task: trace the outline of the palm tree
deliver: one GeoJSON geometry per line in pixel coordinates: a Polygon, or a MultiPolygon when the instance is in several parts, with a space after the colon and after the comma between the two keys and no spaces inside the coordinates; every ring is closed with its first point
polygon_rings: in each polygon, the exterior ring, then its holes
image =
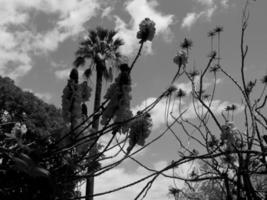
{"type": "MultiPolygon", "coordinates": [[[[92,30],[88,31],[88,37],[81,42],[79,47],[76,53],[76,58],[74,62],[74,66],[78,68],[78,67],[88,65],[87,69],[85,70],[84,74],[88,79],[94,70],[96,73],[96,85],[95,90],[94,109],[94,113],[96,113],[100,107],[101,101],[102,82],[103,78],[106,80],[110,80],[112,76],[112,69],[116,66],[118,66],[118,63],[122,57],[119,51],[119,46],[123,45],[123,41],[119,38],[113,38],[117,33],[116,31],[112,30],[105,29],[101,27],[97,27],[96,30],[92,30]]],[[[87,179],[86,196],[91,196],[86,198],[86,200],[93,200],[94,181],[94,177],[92,176],[87,179]]],[[[93,120],[92,127],[96,132],[99,127],[99,115],[95,114],[93,120]]],[[[93,155],[96,153],[96,146],[95,144],[91,151],[93,155]]]]}

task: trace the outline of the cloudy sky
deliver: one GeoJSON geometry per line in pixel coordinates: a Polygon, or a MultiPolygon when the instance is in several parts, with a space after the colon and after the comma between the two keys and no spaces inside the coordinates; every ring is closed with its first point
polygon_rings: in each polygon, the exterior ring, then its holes
{"type": "MultiPolygon", "coordinates": [[[[119,31],[119,35],[126,43],[121,50],[131,61],[137,50],[138,46],[136,35],[140,21],[146,17],[156,22],[156,36],[152,43],[147,44],[131,75],[134,83],[132,106],[136,110],[147,105],[169,86],[171,79],[178,68],[172,61],[183,38],[188,37],[193,40],[193,50],[189,61],[195,65],[196,69],[201,69],[207,61],[210,44],[206,33],[218,25],[224,26],[224,31],[221,37],[221,44],[222,66],[238,80],[240,79],[239,69],[240,65],[240,39],[241,11],[245,0],[94,0],[0,0],[0,75],[12,77],[19,87],[32,92],[45,101],[60,107],[60,101],[62,90],[66,83],[68,73],[74,59],[74,55],[79,43],[86,34],[86,30],[101,26],[119,31]]],[[[246,63],[246,73],[249,78],[258,78],[267,73],[266,64],[267,46],[267,29],[266,12],[267,0],[258,0],[251,4],[249,25],[245,40],[249,46],[248,59],[246,63]]],[[[97,179],[96,184],[97,192],[105,191],[137,179],[148,173],[141,168],[128,161],[125,165],[120,166],[104,176],[97,179]]],[[[153,168],[160,168],[175,159],[178,148],[172,137],[167,136],[137,157],[141,161],[153,168]]],[[[218,86],[219,93],[216,97],[213,107],[216,112],[220,112],[229,102],[239,103],[240,99],[235,95],[235,91],[224,77],[219,77],[218,86]]],[[[173,183],[169,180],[164,180],[160,178],[151,189],[148,199],[167,199],[168,186],[173,183]]],[[[151,112],[154,124],[152,138],[160,134],[164,121],[165,103],[162,102],[151,112]]],[[[121,191],[112,196],[95,198],[98,199],[128,199],[138,192],[141,186],[121,191]]],[[[179,80],[174,84],[190,93],[190,88],[185,80],[179,80]]],[[[209,87],[211,80],[207,79],[205,87],[209,87]]],[[[190,166],[183,166],[180,171],[190,168],[190,166]]],[[[186,118],[193,118],[189,111],[186,118]]],[[[92,79],[92,88],[94,84],[92,79]]]]}

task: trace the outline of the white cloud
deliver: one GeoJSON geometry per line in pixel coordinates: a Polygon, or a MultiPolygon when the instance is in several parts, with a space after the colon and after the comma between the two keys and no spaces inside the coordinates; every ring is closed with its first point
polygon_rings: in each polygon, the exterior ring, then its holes
{"type": "Polygon", "coordinates": [[[70,73],[70,69],[62,69],[64,70],[59,70],[55,71],[55,76],[59,79],[67,79],[70,73]]]}
{"type": "Polygon", "coordinates": [[[205,6],[211,6],[211,8],[214,4],[218,3],[216,4],[220,4],[224,6],[228,7],[229,3],[229,0],[194,0],[197,2],[205,6]]]}
{"type": "MultiPolygon", "coordinates": [[[[195,108],[196,108],[199,113],[197,114],[201,114],[203,112],[207,112],[207,110],[199,103],[195,103],[195,105],[191,102],[187,104],[185,104],[185,100],[181,102],[181,113],[179,112],[179,103],[177,99],[175,102],[171,99],[170,106],[168,116],[169,114],[168,120],[170,124],[173,120],[169,115],[171,111],[174,117],[178,117],[182,112],[183,113],[183,119],[189,119],[196,118],[197,116],[195,112],[195,108]],[[187,110],[184,114],[183,111],[187,110]]],[[[166,99],[162,99],[150,112],[151,118],[152,118],[153,126],[153,130],[155,130],[167,122],[166,111],[167,113],[167,108],[166,99]]],[[[210,106],[211,111],[216,115],[219,115],[226,107],[227,106],[233,104],[233,103],[226,101],[217,100],[213,100],[213,102],[210,106]]],[[[156,98],[152,97],[150,97],[134,108],[133,111],[140,110],[144,108],[148,105],[156,100],[156,98]]],[[[235,113],[239,113],[244,109],[241,105],[234,103],[236,104],[238,108],[235,113]]],[[[209,106],[209,102],[205,102],[207,106],[208,104],[209,106]]]]}
{"type": "MultiPolygon", "coordinates": [[[[155,130],[161,126],[162,124],[166,123],[167,118],[166,117],[166,99],[162,100],[150,111],[150,114],[152,119],[153,125],[153,130],[155,130]]],[[[147,106],[154,102],[156,99],[155,97],[152,97],[148,98],[139,105],[135,106],[132,110],[134,114],[135,113],[139,110],[141,110],[145,108],[147,106]]],[[[178,108],[177,104],[175,104],[174,110],[177,110],[178,108]]]]}
{"type": "Polygon", "coordinates": [[[114,8],[110,6],[107,7],[102,11],[101,18],[108,17],[109,14],[110,16],[110,14],[113,10],[114,8]]]}
{"type": "Polygon", "coordinates": [[[210,21],[216,10],[221,9],[225,9],[229,7],[229,0],[195,0],[196,6],[195,6],[193,11],[192,12],[188,12],[182,21],[181,26],[183,28],[185,28],[190,29],[198,20],[202,19],[206,21],[210,21]]]}
{"type": "Polygon", "coordinates": [[[34,94],[39,98],[46,102],[48,102],[52,99],[52,95],[49,93],[43,93],[35,92],[34,94]]]}
{"type": "Polygon", "coordinates": [[[87,0],[79,1],[75,0],[70,10],[69,11],[68,15],[57,23],[59,30],[62,30],[64,37],[72,36],[77,34],[84,30],[84,29],[83,25],[96,14],[96,10],[99,9],[100,5],[97,0],[87,0]]]}
{"type": "MultiPolygon", "coordinates": [[[[67,67],[69,68],[64,68],[63,67],[61,63],[57,64],[53,62],[53,67],[63,68],[63,69],[56,70],[54,73],[57,79],[61,80],[65,80],[68,79],[71,69],[72,68],[67,67]]],[[[79,68],[78,70],[80,79],[78,80],[82,81],[83,69],[79,68]]]]}
{"type": "Polygon", "coordinates": [[[42,93],[38,92],[35,92],[31,89],[26,88],[22,90],[30,92],[32,93],[37,97],[46,102],[48,102],[52,99],[52,95],[50,93],[46,92],[42,93]]]}
{"type": "Polygon", "coordinates": [[[187,13],[186,17],[183,20],[181,26],[182,28],[186,28],[190,29],[200,18],[203,18],[209,21],[209,19],[210,21],[213,14],[217,8],[217,7],[218,6],[214,5],[210,7],[209,7],[202,11],[198,13],[196,12],[187,13]]]}
{"type": "Polygon", "coordinates": [[[204,5],[211,6],[214,2],[214,0],[196,0],[197,2],[203,4],[204,5]]]}
{"type": "Polygon", "coordinates": [[[200,16],[200,15],[194,12],[190,12],[192,13],[187,13],[186,17],[183,19],[181,27],[184,28],[186,27],[189,28],[197,21],[200,16]]]}
{"type": "MultiPolygon", "coordinates": [[[[180,82],[175,82],[174,85],[177,89],[181,89],[187,93],[185,94],[189,94],[192,90],[192,83],[190,82],[185,82],[187,83],[183,82],[179,83],[180,82]]],[[[211,81],[213,80],[204,79],[203,82],[202,89],[205,90],[213,84],[215,84],[211,81]]],[[[196,76],[194,79],[194,84],[195,90],[199,90],[199,84],[200,76],[196,76]]],[[[224,81],[220,78],[216,79],[216,85],[218,85],[218,84],[223,82],[224,81]]]]}
{"type": "Polygon", "coordinates": [[[101,6],[102,1],[92,0],[72,0],[64,1],[60,0],[56,1],[52,0],[18,0],[6,1],[1,0],[0,17],[0,71],[2,75],[11,77],[11,78],[16,79],[25,75],[32,69],[32,54],[48,53],[57,49],[59,44],[67,39],[76,35],[85,30],[84,26],[91,18],[97,14],[97,12],[101,6]],[[42,13],[48,17],[53,14],[52,23],[51,21],[52,27],[48,28],[42,32],[38,32],[37,25],[35,21],[35,15],[37,14],[42,13]],[[10,62],[12,62],[12,67],[10,70],[10,62]]]}
{"type": "MultiPolygon", "coordinates": [[[[156,10],[158,3],[156,0],[151,1],[143,0],[129,0],[125,5],[126,11],[130,14],[131,18],[130,22],[126,22],[117,16],[115,16],[115,29],[119,31],[118,36],[124,40],[126,44],[122,48],[122,52],[127,55],[131,55],[138,46],[138,41],[136,38],[137,30],[138,32],[140,22],[144,19],[148,17],[156,23],[156,35],[162,35],[164,39],[169,39],[171,36],[170,24],[171,26],[174,22],[174,15],[166,15],[161,13],[160,11],[156,10]]],[[[151,54],[151,43],[146,43],[146,52],[151,54]]]]}
{"type": "MultiPolygon", "coordinates": [[[[155,130],[167,122],[167,112],[168,114],[168,121],[169,123],[173,122],[173,118],[169,115],[171,111],[174,117],[178,117],[182,113],[183,119],[190,119],[198,117],[195,112],[195,107],[199,114],[207,112],[204,106],[203,106],[198,102],[193,103],[188,95],[192,90],[191,83],[176,83],[175,86],[176,88],[181,89],[185,91],[187,95],[181,100],[180,109],[179,106],[179,100],[172,98],[170,103],[168,99],[162,99],[150,112],[153,124],[153,130],[155,130]],[[187,111],[184,114],[183,111],[187,111]]],[[[228,105],[232,105],[233,103],[226,101],[222,101],[215,98],[211,104],[208,100],[203,102],[210,107],[210,109],[215,115],[219,115],[228,105]]],[[[154,97],[150,97],[145,100],[139,105],[136,106],[132,109],[134,114],[139,110],[141,110],[155,101],[157,99],[154,97]]],[[[207,80],[203,82],[203,90],[208,89],[213,83],[207,80]]],[[[235,111],[235,115],[243,110],[243,106],[239,104],[235,103],[238,109],[235,111]]],[[[199,77],[196,77],[196,81],[195,85],[197,91],[198,89],[198,81],[199,77]]],[[[217,85],[223,81],[219,78],[216,83],[217,85]]]]}
{"type": "Polygon", "coordinates": [[[0,74],[3,76],[8,76],[13,79],[17,79],[19,77],[23,76],[29,72],[32,68],[31,61],[31,59],[28,54],[25,53],[18,48],[13,51],[11,50],[6,46],[9,46],[2,43],[3,45],[0,44],[0,74]]]}
{"type": "MultiPolygon", "coordinates": [[[[106,159],[105,159],[102,161],[101,162],[102,167],[107,166],[123,159],[123,164],[125,164],[131,161],[129,157],[125,155],[126,152],[129,145],[128,140],[125,141],[125,140],[128,136],[129,135],[120,134],[116,136],[116,139],[113,139],[110,146],[108,147],[115,147],[108,150],[107,151],[106,149],[104,154],[106,159]],[[119,142],[119,147],[118,145],[119,142]]],[[[136,144],[133,149],[132,148],[131,153],[138,152],[131,156],[136,159],[145,156],[147,148],[140,149],[143,147],[136,144]]],[[[112,134],[110,133],[111,134],[107,134],[100,138],[100,139],[99,143],[103,145],[103,148],[99,151],[102,151],[104,147],[105,149],[106,144],[108,144],[112,138],[112,134]]]]}
{"type": "Polygon", "coordinates": [[[221,5],[225,7],[226,8],[230,7],[229,6],[229,0],[221,0],[221,5]]]}
{"type": "MultiPolygon", "coordinates": [[[[136,170],[130,172],[125,170],[125,169],[121,167],[119,168],[115,168],[107,172],[100,176],[95,178],[95,193],[99,193],[111,190],[117,188],[135,181],[144,177],[151,173],[141,167],[137,167],[136,170]]],[[[160,200],[168,198],[168,192],[169,186],[173,186],[173,180],[162,176],[159,176],[153,184],[147,195],[145,199],[148,200],[160,200]]],[[[134,186],[132,186],[124,189],[113,193],[94,197],[97,200],[103,200],[110,199],[108,200],[127,199],[134,199],[150,179],[147,180],[134,186]]],[[[190,163],[186,163],[179,166],[175,171],[177,176],[186,177],[189,175],[193,168],[194,164],[190,163]]],[[[161,170],[169,164],[165,161],[161,161],[154,163],[152,168],[154,169],[161,170]]],[[[184,181],[176,181],[176,185],[181,189],[184,185],[184,181]]],[[[170,170],[165,172],[165,174],[172,175],[172,170],[170,170]]],[[[85,189],[83,184],[82,193],[84,194],[85,189]]]]}
{"type": "Polygon", "coordinates": [[[66,69],[67,66],[68,68],[68,64],[63,61],[55,62],[56,61],[52,61],[50,62],[52,67],[55,69],[66,69]]]}

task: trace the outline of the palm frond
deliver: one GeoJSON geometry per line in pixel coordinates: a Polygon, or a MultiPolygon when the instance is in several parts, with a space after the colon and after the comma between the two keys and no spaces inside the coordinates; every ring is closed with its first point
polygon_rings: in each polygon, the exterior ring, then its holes
{"type": "Polygon", "coordinates": [[[120,52],[115,52],[115,57],[116,61],[123,61],[124,59],[125,62],[129,59],[125,57],[127,56],[123,56],[120,52]]]}
{"type": "Polygon", "coordinates": [[[76,58],[73,63],[74,66],[78,68],[80,66],[84,66],[86,62],[84,57],[80,56],[76,57],[76,58]]]}
{"type": "Polygon", "coordinates": [[[116,38],[113,43],[113,47],[116,52],[118,50],[120,46],[124,45],[124,41],[122,39],[118,38],[116,38]]]}
{"type": "Polygon", "coordinates": [[[107,42],[110,43],[113,41],[114,37],[117,33],[118,32],[114,30],[110,30],[108,33],[107,42]]]}
{"type": "Polygon", "coordinates": [[[90,40],[91,40],[92,44],[97,43],[97,32],[94,30],[90,30],[88,35],[90,40]]]}
{"type": "Polygon", "coordinates": [[[98,37],[101,41],[105,40],[108,36],[109,32],[107,29],[101,27],[97,27],[96,30],[97,35],[98,37]]]}
{"type": "Polygon", "coordinates": [[[84,56],[90,54],[90,49],[89,49],[85,47],[83,47],[81,46],[75,53],[76,56],[84,56]]]}
{"type": "Polygon", "coordinates": [[[114,30],[109,30],[98,26],[95,30],[89,30],[87,38],[80,42],[80,46],[76,52],[76,58],[73,64],[77,67],[84,66],[86,62],[91,61],[91,65],[88,66],[84,73],[85,78],[89,78],[94,70],[98,71],[98,70],[102,71],[103,78],[109,81],[113,80],[112,79],[112,69],[110,68],[117,67],[121,62],[121,58],[122,56],[119,51],[119,47],[124,44],[123,40],[119,38],[113,38],[118,33],[114,30]]]}
{"type": "Polygon", "coordinates": [[[89,37],[85,39],[80,42],[80,46],[87,46],[91,44],[92,42],[90,38],[89,37]]]}

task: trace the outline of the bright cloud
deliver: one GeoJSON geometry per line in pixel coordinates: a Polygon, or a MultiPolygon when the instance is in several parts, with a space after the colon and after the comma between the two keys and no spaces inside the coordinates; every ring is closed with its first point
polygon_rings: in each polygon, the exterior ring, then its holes
{"type": "Polygon", "coordinates": [[[197,21],[201,19],[210,21],[216,10],[228,8],[229,4],[229,0],[195,0],[196,6],[192,12],[188,12],[182,21],[181,26],[183,28],[185,28],[190,29],[197,21]]]}
{"type": "Polygon", "coordinates": [[[214,2],[214,0],[196,0],[197,2],[203,4],[204,5],[211,6],[214,2]]]}
{"type": "Polygon", "coordinates": [[[67,79],[69,75],[70,71],[70,69],[62,69],[64,70],[59,70],[55,71],[55,75],[57,78],[62,80],[63,79],[67,79]]]}
{"type": "MultiPolygon", "coordinates": [[[[189,94],[192,90],[192,84],[193,83],[189,82],[184,83],[186,82],[178,83],[180,82],[175,82],[174,85],[177,89],[181,89],[187,93],[185,94],[189,94]]],[[[215,84],[210,80],[203,80],[203,84],[202,86],[203,88],[201,89],[205,90],[213,84],[215,84]]],[[[196,76],[194,79],[194,84],[195,90],[198,90],[199,88],[199,84],[200,76],[196,76]]],[[[216,85],[220,83],[222,83],[223,80],[220,78],[219,77],[216,81],[216,85]]]]}
{"type": "MultiPolygon", "coordinates": [[[[128,140],[126,140],[126,143],[122,143],[124,142],[127,136],[122,134],[122,135],[117,136],[117,140],[113,140],[110,146],[110,147],[113,146],[115,147],[108,150],[106,150],[104,154],[106,159],[102,161],[101,160],[101,165],[104,167],[121,160],[126,158],[127,157],[125,153],[127,152],[128,144],[128,140]],[[121,144],[119,146],[115,146],[118,144],[117,141],[121,144]],[[123,148],[123,152],[122,150],[123,148]]],[[[145,155],[146,151],[146,148],[145,148],[141,150],[139,149],[143,146],[135,145],[133,149],[131,150],[131,154],[137,151],[139,152],[131,156],[134,158],[139,158],[145,155]]],[[[102,137],[99,142],[105,146],[105,144],[108,144],[113,135],[109,134],[102,137]]],[[[130,160],[129,158],[123,161],[124,164],[128,162],[130,160]]]]}
{"type": "Polygon", "coordinates": [[[183,29],[184,27],[188,27],[189,28],[197,21],[200,16],[200,15],[194,12],[190,12],[192,13],[187,13],[186,17],[183,19],[181,27],[182,25],[183,29]]]}
{"type": "Polygon", "coordinates": [[[38,92],[35,92],[31,89],[27,89],[29,88],[23,90],[26,91],[33,93],[36,97],[37,97],[46,102],[48,102],[52,99],[52,95],[50,93],[46,92],[42,93],[38,92]]]}
{"type": "MultiPolygon", "coordinates": [[[[129,184],[150,174],[150,172],[141,167],[137,167],[136,170],[130,172],[121,167],[119,168],[117,167],[107,172],[100,176],[95,178],[95,193],[99,193],[107,191],[129,184]]],[[[168,192],[169,186],[173,186],[173,180],[162,176],[159,176],[153,184],[147,195],[145,199],[150,200],[159,200],[168,198],[168,192]]],[[[124,189],[113,193],[94,197],[97,200],[102,200],[107,199],[111,200],[124,199],[134,199],[150,179],[133,186],[124,189]]],[[[186,163],[179,166],[175,171],[177,176],[187,177],[193,169],[194,164],[190,163],[186,163]]],[[[153,165],[152,169],[161,170],[169,164],[165,161],[159,161],[153,165]]],[[[179,188],[183,188],[185,182],[177,180],[176,184],[179,188]]],[[[165,172],[165,174],[172,175],[172,171],[170,170],[165,172]]],[[[84,184],[82,190],[84,194],[84,184]]]]}
{"type": "MultiPolygon", "coordinates": [[[[178,117],[183,112],[182,119],[192,119],[197,117],[195,110],[195,108],[200,116],[202,112],[207,112],[204,106],[197,102],[193,103],[188,96],[189,93],[191,93],[192,89],[191,83],[176,83],[175,86],[176,88],[184,90],[187,95],[181,100],[181,104],[177,98],[173,98],[170,100],[165,98],[160,101],[150,112],[153,124],[153,128],[154,130],[158,128],[167,122],[167,113],[168,115],[168,122],[170,123],[174,120],[170,116],[170,111],[174,117],[178,117]]],[[[211,111],[216,115],[221,114],[228,105],[232,105],[233,103],[227,101],[223,101],[214,99],[210,105],[210,101],[206,100],[203,102],[208,106],[209,106],[211,111]]],[[[136,106],[132,109],[134,113],[145,108],[147,106],[153,103],[157,99],[154,97],[150,97],[145,100],[139,105],[136,106]]],[[[212,82],[204,81],[203,86],[204,90],[208,89],[212,84],[212,82]]],[[[243,106],[239,104],[235,103],[238,109],[234,112],[238,113],[243,110],[243,106]]],[[[197,83],[199,78],[200,77],[196,77],[196,81],[195,85],[197,91],[198,85],[197,83]]],[[[216,83],[217,85],[223,81],[219,78],[216,83]]]]}
{"type": "MultiPolygon", "coordinates": [[[[182,112],[183,119],[189,119],[196,118],[197,116],[195,112],[196,107],[199,115],[203,112],[207,112],[207,111],[202,105],[198,103],[194,105],[192,102],[186,105],[184,101],[182,101],[181,105],[181,112],[180,114],[179,107],[179,102],[180,101],[176,100],[177,101],[171,100],[169,110],[168,109],[168,104],[166,103],[167,99],[164,99],[159,102],[150,112],[153,124],[153,130],[155,130],[167,122],[167,111],[169,116],[168,119],[169,124],[173,121],[169,114],[170,114],[171,111],[174,117],[178,117],[182,112]],[[185,112],[183,113],[184,110],[185,112]]],[[[230,105],[234,104],[233,103],[225,101],[217,100],[213,100],[213,102],[210,106],[211,111],[216,115],[222,114],[220,113],[225,110],[226,106],[230,105]]],[[[156,98],[152,97],[150,97],[134,108],[133,111],[138,110],[144,109],[145,107],[156,100],[156,98]]],[[[238,113],[242,111],[243,107],[240,105],[235,103],[236,104],[238,108],[235,113],[238,113]]],[[[205,102],[207,106],[208,104],[209,106],[209,102],[205,102]]]]}
{"type": "MultiPolygon", "coordinates": [[[[60,80],[67,80],[70,74],[71,68],[67,67],[69,68],[63,68],[64,66],[63,67],[61,63],[57,64],[54,64],[54,68],[55,67],[55,65],[59,65],[56,67],[62,68],[64,69],[59,69],[54,72],[56,78],[60,80]]],[[[79,81],[83,81],[84,80],[82,75],[83,75],[84,70],[80,68],[78,70],[80,79],[79,80],[79,81]]]]}
{"type": "MultiPolygon", "coordinates": [[[[168,100],[166,99],[162,100],[150,111],[150,113],[153,124],[153,130],[157,129],[158,128],[163,124],[166,123],[167,119],[166,113],[167,111],[167,104],[166,104],[168,100]]],[[[132,110],[135,115],[137,111],[140,110],[144,109],[147,106],[153,103],[156,99],[157,98],[151,97],[144,101],[139,105],[138,105],[132,109],[132,110]]],[[[178,105],[176,104],[174,104],[173,110],[178,110],[178,105]]],[[[172,109],[172,103],[170,108],[172,109]]],[[[170,110],[169,111],[170,113],[170,110]]]]}
{"type": "Polygon", "coordinates": [[[32,55],[36,54],[45,53],[56,50],[59,44],[69,38],[75,36],[84,30],[85,23],[98,13],[97,12],[101,6],[101,2],[96,0],[70,0],[66,1],[58,0],[60,1],[48,0],[14,0],[10,1],[1,1],[0,16],[0,73],[5,76],[8,76],[14,79],[21,77],[28,73],[33,67],[32,55]],[[34,13],[41,13],[48,17],[52,14],[54,16],[51,22],[52,27],[42,32],[38,31],[37,25],[35,21],[35,17],[32,11],[38,11],[34,13]]]}
{"type": "Polygon", "coordinates": [[[110,6],[106,7],[103,11],[101,15],[102,18],[107,17],[108,17],[113,10],[114,8],[110,6]]]}
{"type": "MultiPolygon", "coordinates": [[[[143,0],[131,0],[126,3],[125,6],[126,11],[130,14],[131,20],[128,22],[123,21],[119,16],[115,16],[115,29],[119,31],[118,36],[124,40],[126,44],[122,48],[122,52],[127,55],[131,55],[138,46],[138,41],[136,38],[137,30],[138,32],[140,22],[144,19],[148,17],[156,23],[156,34],[161,35],[166,39],[171,37],[170,25],[174,24],[174,15],[166,15],[157,10],[158,2],[155,0],[151,1],[143,0]]],[[[151,53],[151,43],[147,43],[145,48],[147,53],[151,53]]]]}

